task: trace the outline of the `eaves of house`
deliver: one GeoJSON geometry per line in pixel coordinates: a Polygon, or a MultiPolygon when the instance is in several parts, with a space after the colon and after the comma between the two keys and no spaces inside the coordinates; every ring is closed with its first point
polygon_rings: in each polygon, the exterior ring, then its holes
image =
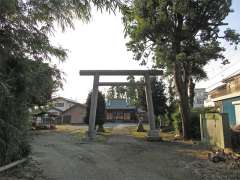
{"type": "Polygon", "coordinates": [[[230,94],[225,95],[215,98],[214,98],[211,100],[215,102],[220,101],[226,99],[234,98],[235,97],[239,97],[240,95],[240,90],[239,92],[235,92],[230,94]]]}

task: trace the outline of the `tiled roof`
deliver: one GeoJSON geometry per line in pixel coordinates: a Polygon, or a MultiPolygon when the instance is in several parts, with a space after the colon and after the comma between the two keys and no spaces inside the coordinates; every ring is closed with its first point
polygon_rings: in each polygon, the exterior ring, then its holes
{"type": "Polygon", "coordinates": [[[80,103],[74,100],[63,97],[56,97],[51,100],[53,101],[59,99],[60,99],[70,102],[74,104],[80,104],[80,103]]]}

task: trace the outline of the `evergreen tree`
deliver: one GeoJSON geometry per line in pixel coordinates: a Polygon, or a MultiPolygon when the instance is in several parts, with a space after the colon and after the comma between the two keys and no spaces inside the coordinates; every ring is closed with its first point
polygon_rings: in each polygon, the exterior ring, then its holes
{"type": "MultiPolygon", "coordinates": [[[[152,77],[150,78],[151,82],[152,96],[153,101],[154,113],[156,117],[160,115],[164,115],[166,113],[167,105],[167,100],[164,90],[165,92],[165,86],[162,80],[158,80],[156,77],[152,77]]],[[[147,106],[145,94],[145,86],[143,85],[139,85],[138,90],[137,88],[138,94],[138,98],[140,106],[146,110],[147,110],[147,106]]],[[[143,79],[139,81],[141,82],[145,81],[143,79]]]]}
{"type": "Polygon", "coordinates": [[[117,86],[115,87],[116,97],[118,99],[122,99],[126,98],[126,88],[123,86],[117,86]]]}
{"type": "Polygon", "coordinates": [[[108,90],[106,96],[106,98],[107,100],[114,99],[116,94],[115,89],[114,85],[113,87],[112,85],[108,90]]]}
{"type": "MultiPolygon", "coordinates": [[[[106,108],[105,99],[104,95],[99,91],[98,93],[97,108],[96,115],[95,126],[99,125],[98,126],[98,130],[96,131],[100,132],[104,132],[104,130],[103,126],[106,118],[105,115],[106,112],[105,111],[106,108]]],[[[88,95],[86,103],[87,106],[87,110],[86,115],[84,119],[85,123],[89,123],[90,110],[91,106],[91,99],[92,93],[91,91],[88,95]]]]}
{"type": "Polygon", "coordinates": [[[148,57],[153,57],[153,62],[157,68],[164,68],[173,75],[176,89],[178,94],[183,130],[183,135],[186,139],[190,138],[191,131],[190,122],[190,116],[189,95],[188,91],[190,79],[193,75],[194,65],[202,68],[211,60],[222,60],[221,63],[226,63],[227,60],[222,53],[225,49],[221,45],[220,40],[225,40],[228,42],[238,44],[239,42],[239,35],[233,30],[227,27],[224,31],[220,31],[221,26],[228,25],[223,21],[231,11],[231,0],[160,0],[133,0],[127,4],[123,10],[123,22],[125,26],[126,35],[128,35],[130,39],[127,45],[129,50],[134,52],[136,60],[141,60],[143,64],[146,62],[148,57]]]}
{"type": "Polygon", "coordinates": [[[130,84],[130,85],[126,87],[126,94],[128,101],[130,105],[135,105],[135,106],[139,105],[136,103],[138,102],[137,97],[137,88],[134,76],[132,75],[131,75],[127,77],[127,79],[130,84]]]}

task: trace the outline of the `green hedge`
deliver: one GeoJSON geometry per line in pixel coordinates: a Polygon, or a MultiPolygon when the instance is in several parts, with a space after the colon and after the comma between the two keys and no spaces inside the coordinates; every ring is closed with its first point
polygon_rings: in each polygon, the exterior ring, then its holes
{"type": "Polygon", "coordinates": [[[10,101],[6,99],[5,104],[0,103],[0,107],[5,107],[0,109],[0,166],[10,163],[17,160],[21,159],[29,154],[30,150],[30,146],[28,142],[29,123],[29,113],[27,109],[23,104],[14,102],[15,101],[10,100],[10,101]]]}
{"type": "MultiPolygon", "coordinates": [[[[190,121],[191,133],[191,137],[194,139],[199,139],[201,138],[200,127],[200,116],[201,112],[197,110],[192,110],[190,116],[190,121]]],[[[181,116],[179,110],[175,110],[177,111],[174,114],[173,112],[172,118],[174,121],[173,120],[173,125],[175,130],[178,134],[182,134],[182,125],[181,116]]]]}

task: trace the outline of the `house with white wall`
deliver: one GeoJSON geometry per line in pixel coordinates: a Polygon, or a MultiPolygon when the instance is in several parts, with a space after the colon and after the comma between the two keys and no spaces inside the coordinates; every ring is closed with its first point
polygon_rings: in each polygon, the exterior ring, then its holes
{"type": "Polygon", "coordinates": [[[194,98],[193,107],[196,108],[203,108],[204,106],[204,100],[208,99],[207,98],[207,93],[205,88],[198,88],[194,89],[194,98]]]}
{"type": "Polygon", "coordinates": [[[50,105],[51,103],[51,107],[48,109],[48,113],[55,115],[56,115],[60,118],[58,118],[58,123],[62,123],[79,124],[84,123],[84,118],[86,114],[86,105],[70,99],[62,97],[52,98],[50,105]]]}

